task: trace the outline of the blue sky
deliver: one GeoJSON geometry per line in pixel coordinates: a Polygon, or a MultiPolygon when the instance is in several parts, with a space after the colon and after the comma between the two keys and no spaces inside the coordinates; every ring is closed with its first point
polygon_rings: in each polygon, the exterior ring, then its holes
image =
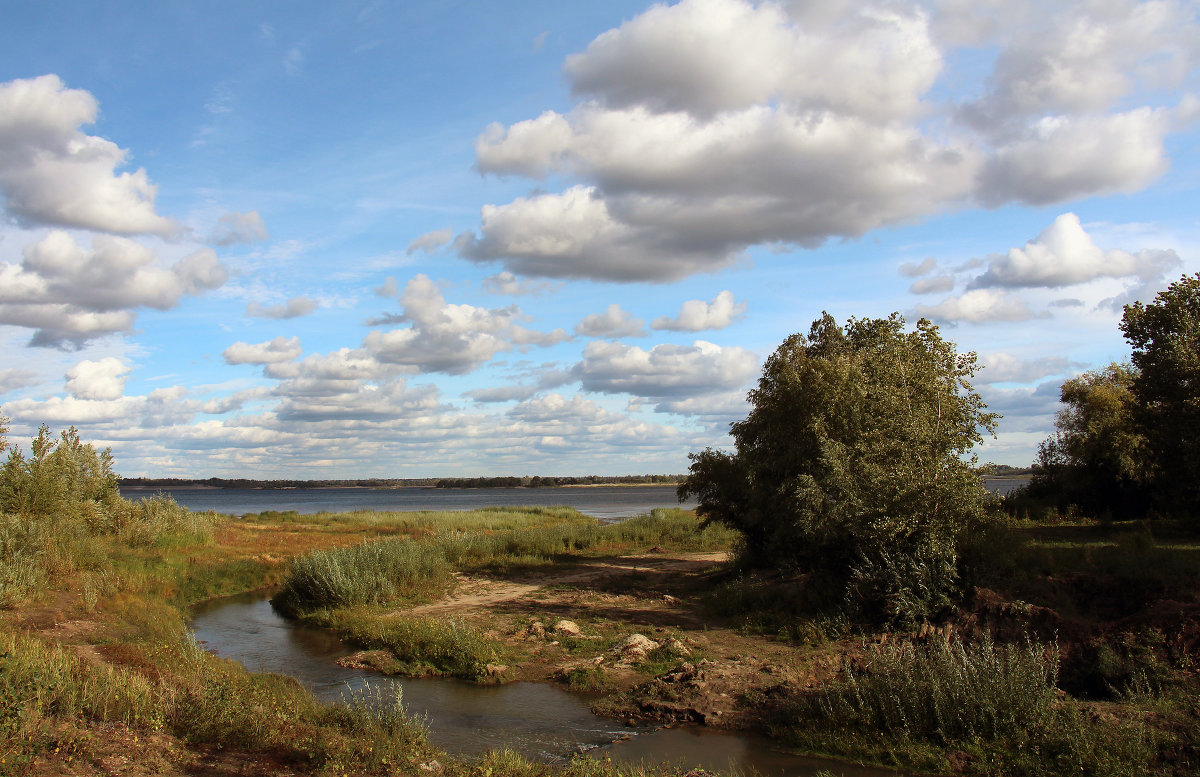
{"type": "Polygon", "coordinates": [[[1024,466],[1051,429],[1062,380],[1129,355],[1118,329],[1121,303],[1149,298],[1181,275],[1200,271],[1197,4],[1184,2],[764,2],[685,0],[677,3],[211,2],[6,4],[0,38],[0,406],[19,440],[44,422],[112,447],[123,475],[329,477],[684,472],[689,451],[723,445],[767,354],[820,315],[929,317],[983,365],[975,386],[1004,418],[980,459],[1024,466]]]}

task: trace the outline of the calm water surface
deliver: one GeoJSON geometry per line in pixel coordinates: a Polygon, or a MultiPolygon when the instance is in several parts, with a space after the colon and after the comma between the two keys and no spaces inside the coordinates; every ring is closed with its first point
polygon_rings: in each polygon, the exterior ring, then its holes
{"type": "Polygon", "coordinates": [[[773,751],[765,740],[698,729],[671,729],[627,728],[621,722],[593,715],[584,701],[551,684],[529,683],[487,686],[440,678],[393,678],[338,666],[334,661],[352,651],[325,631],[298,627],[275,614],[266,599],[257,594],[213,601],[195,611],[192,629],[197,639],[212,652],[238,661],[250,669],[292,675],[325,702],[343,699],[369,682],[374,688],[399,688],[409,714],[427,719],[431,742],[453,755],[476,756],[493,749],[510,748],[538,761],[561,762],[582,751],[624,763],[671,763],[715,769],[753,770],[767,777],[811,777],[823,768],[848,777],[881,777],[895,773],[822,760],[801,758],[773,751]],[[631,735],[631,740],[613,743],[618,738],[631,735]]]}
{"type": "Polygon", "coordinates": [[[607,486],[542,488],[446,489],[415,487],[391,489],[345,488],[311,489],[262,489],[182,488],[159,489],[121,488],[122,495],[133,500],[161,493],[170,494],[177,503],[194,511],[214,511],[225,514],[238,515],[274,510],[311,514],[321,512],[346,512],[358,510],[401,511],[446,511],[469,510],[492,506],[547,506],[566,505],[602,520],[622,518],[646,513],[657,507],[694,507],[695,501],[679,503],[675,494],[675,486],[607,486]]]}

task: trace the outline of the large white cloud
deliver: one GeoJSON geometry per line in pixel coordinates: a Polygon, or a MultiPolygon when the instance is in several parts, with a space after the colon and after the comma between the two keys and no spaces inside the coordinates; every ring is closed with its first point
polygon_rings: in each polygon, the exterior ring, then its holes
{"type": "Polygon", "coordinates": [[[950,297],[934,305],[919,304],[915,308],[916,315],[936,320],[951,322],[965,321],[972,323],[1025,321],[1041,317],[1045,317],[1049,314],[1034,312],[1025,301],[1003,289],[975,289],[958,296],[950,297]]]}
{"type": "Polygon", "coordinates": [[[1191,111],[1178,89],[1197,61],[1200,37],[1194,10],[1173,2],[1067,3],[1053,8],[991,13],[995,23],[972,23],[950,2],[924,9],[905,3],[753,3],[748,0],[683,0],[675,5],[658,5],[594,39],[584,52],[569,57],[564,68],[578,101],[573,109],[486,129],[476,142],[477,167],[486,173],[542,178],[566,176],[568,187],[483,207],[479,228],[456,237],[455,248],[467,260],[502,263],[510,272],[547,277],[663,282],[725,268],[757,245],[814,247],[833,237],[856,237],[881,227],[972,204],[994,207],[1014,201],[1038,205],[1143,188],[1163,173],[1168,166],[1165,139],[1191,111]],[[973,62],[993,56],[994,69],[956,69],[953,84],[942,84],[943,62],[952,56],[973,62]],[[944,98],[948,89],[979,96],[959,106],[944,98]],[[1136,85],[1145,88],[1145,105],[1128,99],[1136,85]]]}
{"type": "Polygon", "coordinates": [[[37,242],[25,248],[22,264],[0,264],[0,323],[36,329],[31,344],[47,346],[79,346],[93,338],[130,330],[135,320],[134,309],[146,307],[163,310],[175,307],[184,294],[197,294],[223,285],[229,274],[209,248],[186,256],[171,267],[162,266],[150,249],[129,239],[95,234],[90,250],[78,244],[70,234],[56,229],[37,242]]]}
{"type": "Polygon", "coordinates": [[[13,217],[27,224],[75,227],[124,234],[147,233],[165,235],[175,232],[178,224],[155,213],[156,188],[143,169],[118,173],[114,172],[127,162],[127,152],[108,140],[83,133],[79,127],[95,122],[98,111],[97,100],[86,91],[66,88],[57,75],[46,75],[31,79],[20,79],[0,84],[0,191],[4,192],[4,209],[13,217]]]}
{"type": "Polygon", "coordinates": [[[573,376],[580,380],[585,390],[603,393],[626,393],[649,398],[676,398],[717,393],[743,387],[758,374],[757,358],[751,353],[738,347],[723,347],[698,339],[690,346],[659,344],[648,350],[618,342],[592,341],[585,347],[583,360],[573,367],[573,376]]]}

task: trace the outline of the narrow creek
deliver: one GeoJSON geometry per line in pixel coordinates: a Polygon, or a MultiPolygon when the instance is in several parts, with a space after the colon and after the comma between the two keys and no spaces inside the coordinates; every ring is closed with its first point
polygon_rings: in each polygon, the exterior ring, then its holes
{"type": "Polygon", "coordinates": [[[260,593],[216,600],[196,608],[191,626],[196,639],[211,652],[237,661],[251,670],[291,675],[322,700],[335,702],[365,685],[400,688],[408,714],[427,719],[430,741],[451,755],[474,756],[505,747],[538,761],[561,762],[582,751],[624,763],[669,763],[690,767],[758,773],[766,777],[810,777],[825,769],[846,777],[895,777],[895,772],[832,761],[805,758],[774,751],[765,739],[695,728],[656,729],[627,727],[621,722],[592,714],[584,700],[550,684],[521,682],[489,687],[445,678],[395,678],[338,666],[335,661],[352,650],[328,632],[300,627],[278,616],[260,593]]]}

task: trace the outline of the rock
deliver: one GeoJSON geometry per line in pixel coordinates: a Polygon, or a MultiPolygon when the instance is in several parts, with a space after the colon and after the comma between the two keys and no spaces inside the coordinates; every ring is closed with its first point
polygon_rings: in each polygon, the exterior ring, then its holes
{"type": "Polygon", "coordinates": [[[553,631],[558,635],[574,637],[581,637],[582,633],[579,627],[575,622],[568,620],[560,620],[553,626],[553,631]]]}
{"type": "Polygon", "coordinates": [[[485,672],[488,677],[498,677],[502,676],[507,672],[509,667],[505,665],[492,664],[490,663],[485,666],[485,672]]]}
{"type": "Polygon", "coordinates": [[[651,651],[658,648],[660,644],[641,634],[634,633],[629,636],[609,651],[619,656],[624,660],[631,661],[643,659],[651,651]]]}
{"type": "Polygon", "coordinates": [[[666,647],[672,654],[685,657],[690,655],[691,651],[680,641],[674,638],[670,638],[664,643],[666,647]]]}
{"type": "Polygon", "coordinates": [[[662,600],[667,603],[676,603],[679,601],[678,598],[668,594],[662,594],[662,600]]]}
{"type": "Polygon", "coordinates": [[[444,772],[444,767],[436,760],[430,760],[430,762],[418,764],[418,768],[423,771],[435,774],[440,774],[444,772]]]}
{"type": "Polygon", "coordinates": [[[526,640],[540,640],[545,638],[546,634],[545,626],[539,621],[534,621],[525,631],[525,636],[526,640]]]}
{"type": "Polygon", "coordinates": [[[657,545],[648,549],[647,553],[652,554],[663,554],[667,552],[663,547],[657,545]]]}

